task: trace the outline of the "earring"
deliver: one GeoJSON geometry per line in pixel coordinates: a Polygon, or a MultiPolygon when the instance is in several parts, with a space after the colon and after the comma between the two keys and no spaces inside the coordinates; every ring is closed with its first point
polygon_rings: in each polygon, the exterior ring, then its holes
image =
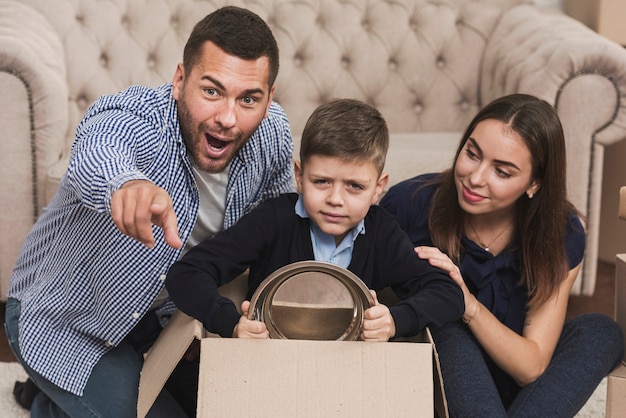
{"type": "Polygon", "coordinates": [[[527,195],[529,199],[532,199],[534,195],[534,193],[532,192],[528,192],[527,195]]]}

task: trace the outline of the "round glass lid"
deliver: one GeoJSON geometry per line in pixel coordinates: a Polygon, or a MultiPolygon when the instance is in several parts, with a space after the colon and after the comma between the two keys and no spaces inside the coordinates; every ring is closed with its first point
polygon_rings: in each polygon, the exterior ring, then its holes
{"type": "Polygon", "coordinates": [[[360,337],[364,311],[375,303],[368,288],[358,277],[348,270],[330,263],[315,261],[303,261],[290,264],[275,271],[262,282],[251,299],[249,318],[265,322],[271,338],[280,339],[333,340],[356,340],[360,337]]]}

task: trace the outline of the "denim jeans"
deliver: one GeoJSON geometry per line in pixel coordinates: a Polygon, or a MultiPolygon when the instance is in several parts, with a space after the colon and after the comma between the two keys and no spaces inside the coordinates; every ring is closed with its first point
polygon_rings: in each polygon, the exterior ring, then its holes
{"type": "MultiPolygon", "coordinates": [[[[142,354],[135,348],[142,343],[150,345],[156,337],[148,321],[142,321],[124,341],[102,357],[93,369],[82,396],[77,396],[58,387],[30,368],[22,358],[18,342],[18,324],[21,308],[20,302],[9,297],[6,307],[5,329],[13,351],[28,375],[41,391],[35,398],[31,408],[31,417],[136,417],[138,393],[139,377],[143,362],[142,354]]],[[[148,417],[183,417],[187,416],[167,391],[162,391],[149,413],[148,417]]]]}
{"type": "Polygon", "coordinates": [[[584,405],[602,379],[616,367],[623,357],[624,347],[622,331],[615,321],[601,314],[584,314],[566,323],[548,368],[536,381],[520,389],[508,408],[504,406],[485,359],[486,355],[467,326],[459,321],[431,331],[440,360],[445,392],[451,417],[573,417],[584,405]]]}

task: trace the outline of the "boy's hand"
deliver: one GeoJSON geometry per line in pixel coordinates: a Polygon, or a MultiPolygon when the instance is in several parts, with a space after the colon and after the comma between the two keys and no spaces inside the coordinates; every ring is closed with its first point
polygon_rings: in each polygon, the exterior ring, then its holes
{"type": "Polygon", "coordinates": [[[387,341],[395,335],[395,323],[391,314],[387,306],[379,303],[375,291],[370,290],[374,298],[374,305],[364,311],[364,318],[362,334],[363,341],[387,341]]]}
{"type": "Polygon", "coordinates": [[[269,338],[269,333],[264,322],[248,319],[248,314],[250,302],[248,301],[243,301],[241,306],[242,314],[237,325],[235,327],[233,331],[233,338],[244,338],[265,339],[269,338]]]}

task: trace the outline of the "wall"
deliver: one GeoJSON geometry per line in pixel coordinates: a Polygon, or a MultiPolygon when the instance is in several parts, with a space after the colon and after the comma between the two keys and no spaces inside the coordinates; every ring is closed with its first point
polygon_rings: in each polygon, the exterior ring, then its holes
{"type": "Polygon", "coordinates": [[[605,153],[602,198],[600,231],[599,254],[600,259],[614,263],[616,254],[626,253],[626,222],[622,220],[618,219],[619,197],[619,191],[621,186],[626,186],[626,140],[610,146],[606,149],[605,153]]]}

